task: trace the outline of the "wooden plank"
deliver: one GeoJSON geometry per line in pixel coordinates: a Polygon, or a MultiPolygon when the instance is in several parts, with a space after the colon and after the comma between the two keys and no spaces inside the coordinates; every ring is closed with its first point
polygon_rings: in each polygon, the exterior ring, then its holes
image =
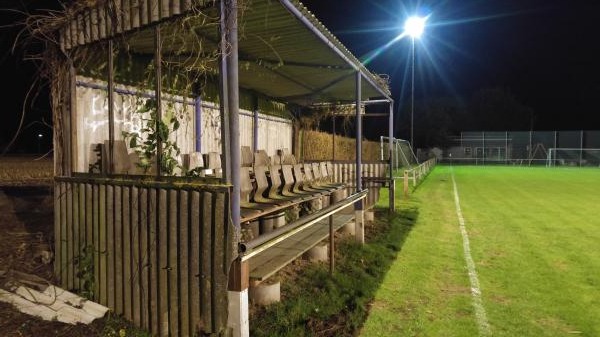
{"type": "MultiPolygon", "coordinates": [[[[87,217],[86,210],[86,185],[83,183],[78,184],[79,188],[79,224],[79,251],[80,257],[83,256],[84,251],[87,245],[86,240],[87,217]]],[[[79,289],[82,290],[84,289],[84,280],[82,277],[80,280],[80,285],[79,289]]],[[[81,265],[78,266],[81,268],[81,265]]]]}
{"type": "Polygon", "coordinates": [[[131,187],[123,187],[123,199],[122,203],[123,207],[122,211],[123,233],[123,241],[124,245],[123,254],[123,277],[125,281],[123,285],[124,301],[124,316],[131,321],[133,318],[133,282],[132,271],[134,270],[132,256],[131,222],[131,206],[132,204],[131,187]]]}
{"type": "Polygon", "coordinates": [[[171,16],[180,14],[181,13],[179,1],[181,0],[171,0],[170,8],[170,12],[171,16]]]}
{"type": "Polygon", "coordinates": [[[100,39],[106,38],[107,34],[106,9],[106,5],[98,7],[98,31],[100,39]]]}
{"type": "Polygon", "coordinates": [[[65,184],[66,190],[65,188],[66,209],[66,228],[67,234],[66,238],[67,242],[67,266],[66,264],[67,272],[67,285],[68,289],[74,289],[74,255],[75,243],[74,239],[73,208],[73,199],[72,201],[73,194],[72,187],[70,183],[65,184]]]}
{"type": "Polygon", "coordinates": [[[112,18],[113,21],[111,27],[116,30],[114,32],[119,33],[123,32],[122,6],[121,1],[122,0],[115,0],[113,1],[114,15],[112,18]]]}
{"type": "Polygon", "coordinates": [[[99,185],[95,184],[92,187],[93,196],[92,194],[93,222],[92,231],[93,243],[94,265],[94,297],[95,301],[99,301],[100,285],[100,239],[98,234],[99,232],[99,185]]]}
{"type": "Polygon", "coordinates": [[[134,186],[131,191],[131,212],[130,210],[131,218],[131,249],[132,269],[131,273],[132,293],[133,298],[132,303],[132,321],[139,327],[141,323],[141,306],[140,272],[140,250],[139,231],[140,223],[139,219],[140,201],[140,189],[134,186]]]}
{"type": "Polygon", "coordinates": [[[150,14],[148,3],[148,0],[139,0],[140,4],[140,19],[141,25],[145,25],[149,22],[148,21],[150,14]]]}
{"type": "Polygon", "coordinates": [[[130,5],[131,24],[131,28],[138,28],[140,25],[140,1],[142,0],[130,0],[131,4],[130,5]]]}
{"type": "Polygon", "coordinates": [[[79,276],[81,249],[80,240],[80,219],[79,188],[79,184],[75,183],[72,183],[72,188],[73,228],[73,249],[74,259],[73,263],[74,271],[74,289],[81,289],[81,286],[79,276]]]}
{"type": "MultiPolygon", "coordinates": [[[[211,279],[213,285],[211,293],[212,299],[212,323],[213,329],[227,325],[227,311],[228,305],[227,296],[221,295],[227,290],[228,280],[227,274],[229,269],[228,258],[229,254],[228,250],[226,233],[229,219],[227,212],[229,197],[226,201],[226,193],[215,193],[214,215],[213,224],[213,246],[211,259],[213,264],[211,279]]],[[[241,283],[248,282],[247,278],[241,283]]]]}
{"type": "MultiPolygon", "coordinates": [[[[325,239],[329,236],[329,220],[326,218],[304,230],[299,232],[265,251],[253,257],[249,260],[250,266],[250,278],[261,281],[267,279],[288,264],[299,257],[305,252],[325,239]]],[[[333,226],[336,231],[354,218],[354,215],[348,214],[334,214],[333,226]]]]}
{"type": "Polygon", "coordinates": [[[182,12],[190,10],[192,6],[192,1],[190,0],[182,0],[182,5],[181,3],[182,8],[182,12]]]}
{"type": "Polygon", "coordinates": [[[169,10],[170,8],[170,4],[171,0],[160,0],[157,2],[160,2],[160,19],[167,18],[170,16],[169,10]]]}
{"type": "Polygon", "coordinates": [[[150,248],[150,255],[149,262],[151,266],[150,275],[150,287],[151,291],[150,296],[150,321],[151,332],[155,335],[159,333],[159,323],[160,315],[159,317],[158,296],[159,264],[157,252],[158,246],[157,238],[158,228],[158,216],[162,211],[158,208],[157,189],[153,188],[149,190],[149,223],[148,240],[150,248]]]}
{"type": "Polygon", "coordinates": [[[110,185],[107,185],[106,190],[106,228],[107,234],[106,245],[107,273],[107,306],[113,310],[115,307],[115,253],[114,255],[115,247],[114,242],[115,242],[114,219],[114,187],[110,185]]]}
{"type": "Polygon", "coordinates": [[[148,0],[149,11],[150,11],[149,23],[158,21],[160,17],[160,4],[159,6],[160,1],[154,1],[148,0]]]}
{"type": "MultiPolygon", "coordinates": [[[[123,256],[123,223],[122,219],[123,197],[123,188],[120,186],[114,186],[114,231],[115,235],[114,244],[115,270],[115,304],[114,309],[117,314],[123,314],[124,310],[124,289],[123,256]]],[[[125,245],[129,245],[128,241],[125,245]]]]}
{"type": "Polygon", "coordinates": [[[148,206],[148,188],[140,188],[140,209],[139,234],[140,256],[139,269],[141,273],[140,282],[140,289],[141,293],[140,302],[140,312],[141,326],[146,329],[149,329],[149,313],[150,305],[149,301],[150,293],[148,254],[149,253],[148,244],[148,215],[149,211],[148,206]]]}
{"type": "Polygon", "coordinates": [[[179,316],[178,311],[179,301],[178,276],[179,272],[178,263],[178,232],[179,194],[177,190],[171,189],[173,190],[169,190],[169,213],[168,236],[168,269],[169,311],[169,331],[172,336],[179,336],[179,316]]]}
{"type": "Polygon", "coordinates": [[[131,14],[132,16],[131,9],[131,5],[130,0],[122,0],[122,13],[121,17],[123,22],[122,25],[123,31],[127,31],[131,29],[131,14]]]}
{"type": "Polygon", "coordinates": [[[188,216],[189,212],[189,195],[187,191],[181,189],[180,193],[179,212],[180,217],[179,222],[178,258],[179,258],[178,274],[179,280],[179,307],[178,311],[180,318],[180,325],[179,327],[180,335],[187,336],[193,334],[193,330],[190,330],[189,293],[189,260],[188,262],[189,254],[188,249],[190,245],[189,230],[190,220],[188,216]]]}
{"type": "Polygon", "coordinates": [[[91,40],[96,41],[100,38],[99,34],[98,19],[98,8],[96,7],[97,8],[92,8],[90,12],[91,35],[91,40]]]}
{"type": "Polygon", "coordinates": [[[200,279],[201,285],[200,289],[201,293],[200,299],[201,307],[200,313],[201,315],[203,328],[209,331],[212,331],[212,310],[211,301],[212,285],[210,277],[212,276],[212,265],[211,256],[213,240],[212,234],[213,220],[213,195],[208,192],[203,192],[203,204],[201,236],[201,266],[200,279]]]}
{"type": "Polygon", "coordinates": [[[107,285],[107,238],[106,205],[106,185],[100,185],[99,188],[99,235],[99,248],[100,252],[99,257],[100,261],[99,266],[100,277],[99,280],[99,303],[106,306],[108,302],[107,285]]]}
{"type": "Polygon", "coordinates": [[[160,316],[159,327],[159,336],[169,336],[169,316],[168,287],[167,278],[168,280],[168,257],[167,253],[168,245],[168,227],[169,223],[168,218],[169,211],[167,207],[168,203],[167,194],[167,189],[159,189],[159,208],[160,212],[159,217],[158,245],[159,273],[159,292],[158,303],[160,316]]]}
{"type": "Polygon", "coordinates": [[[198,331],[200,323],[200,256],[201,234],[201,224],[200,220],[201,214],[201,197],[198,191],[191,192],[190,213],[191,217],[190,222],[190,236],[191,240],[188,278],[190,286],[190,331],[194,332],[198,331]]]}

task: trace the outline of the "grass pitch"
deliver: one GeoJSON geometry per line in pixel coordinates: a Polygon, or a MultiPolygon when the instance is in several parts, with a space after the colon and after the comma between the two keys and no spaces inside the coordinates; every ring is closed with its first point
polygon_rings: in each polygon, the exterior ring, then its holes
{"type": "Polygon", "coordinates": [[[397,259],[390,269],[376,295],[367,321],[362,331],[362,336],[478,336],[478,323],[474,313],[472,296],[454,199],[452,177],[454,173],[483,301],[492,336],[600,336],[600,169],[590,169],[503,167],[460,167],[438,166],[407,201],[400,201],[400,207],[419,207],[419,216],[397,259]]]}

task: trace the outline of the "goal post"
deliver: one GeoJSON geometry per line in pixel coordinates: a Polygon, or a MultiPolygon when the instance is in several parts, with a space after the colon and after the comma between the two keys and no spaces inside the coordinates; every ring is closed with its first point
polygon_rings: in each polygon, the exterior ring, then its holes
{"type": "MultiPolygon", "coordinates": [[[[406,140],[393,138],[391,144],[392,142],[392,147],[394,162],[392,163],[394,172],[395,171],[401,168],[411,167],[419,164],[416,156],[409,141],[406,140]]],[[[385,160],[387,156],[385,155],[389,146],[389,137],[381,136],[380,138],[381,160],[385,160]]]]}
{"type": "Polygon", "coordinates": [[[577,166],[600,167],[600,148],[549,148],[547,156],[546,165],[547,167],[562,166],[577,166]]]}

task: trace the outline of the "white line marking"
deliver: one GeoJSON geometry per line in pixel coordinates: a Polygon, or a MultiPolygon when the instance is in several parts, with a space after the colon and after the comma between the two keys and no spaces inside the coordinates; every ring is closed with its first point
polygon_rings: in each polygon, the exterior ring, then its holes
{"type": "Polygon", "coordinates": [[[453,168],[451,168],[451,172],[456,210],[460,226],[460,231],[462,236],[465,261],[468,269],[468,273],[471,287],[471,292],[473,299],[473,304],[477,321],[480,336],[490,336],[491,332],[485,309],[483,305],[479,283],[479,282],[473,259],[471,255],[470,244],[469,239],[461,209],[457,185],[455,180],[453,168]]]}

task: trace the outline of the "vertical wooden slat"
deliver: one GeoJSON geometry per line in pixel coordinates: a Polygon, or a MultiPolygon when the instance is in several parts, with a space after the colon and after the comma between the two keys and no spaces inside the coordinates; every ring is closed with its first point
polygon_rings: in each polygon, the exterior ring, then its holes
{"type": "MultiPolygon", "coordinates": [[[[114,244],[115,268],[115,305],[114,309],[117,314],[124,314],[124,283],[123,254],[123,223],[122,219],[123,215],[123,206],[124,201],[123,196],[123,188],[120,186],[115,186],[114,191],[114,216],[115,238],[114,244]]],[[[125,242],[125,246],[129,246],[130,242],[125,242]]]]}
{"type": "MultiPolygon", "coordinates": [[[[87,219],[86,208],[87,210],[86,193],[86,186],[84,183],[80,183],[79,186],[79,246],[79,254],[81,258],[87,244],[86,237],[87,219]]],[[[82,290],[84,289],[84,278],[80,279],[80,284],[79,289],[82,290]]],[[[81,263],[79,266],[79,272],[81,272],[81,263]]]]}
{"type": "Polygon", "coordinates": [[[131,236],[131,213],[132,199],[134,199],[131,194],[132,187],[123,187],[123,194],[122,208],[123,242],[124,246],[123,253],[123,277],[125,281],[123,285],[124,301],[124,314],[127,319],[133,320],[133,284],[134,282],[132,274],[133,266],[134,264],[132,258],[132,248],[133,244],[131,236]]]}
{"type": "Polygon", "coordinates": [[[123,31],[127,31],[131,29],[131,14],[132,16],[131,9],[131,5],[130,0],[122,0],[122,20],[123,24],[122,25],[123,31]]]}
{"type": "Polygon", "coordinates": [[[81,13],[76,16],[77,38],[78,45],[82,45],[85,44],[85,32],[84,21],[84,17],[83,13],[81,13]]]}
{"type": "Polygon", "coordinates": [[[191,5],[191,0],[182,0],[182,11],[187,11],[191,9],[192,3],[191,5]]]}
{"type": "Polygon", "coordinates": [[[131,18],[131,28],[138,28],[140,25],[140,0],[130,0],[131,4],[131,10],[130,8],[131,18]]]}
{"type": "Polygon", "coordinates": [[[157,251],[158,247],[157,239],[158,227],[158,223],[157,218],[160,213],[164,213],[164,210],[158,209],[157,190],[153,188],[149,192],[149,232],[148,230],[149,237],[148,241],[150,250],[150,257],[149,261],[151,265],[150,276],[150,287],[151,291],[150,296],[150,309],[151,313],[150,317],[151,325],[151,331],[154,335],[159,333],[159,324],[158,289],[159,268],[159,264],[157,251]]]}
{"type": "Polygon", "coordinates": [[[178,251],[177,247],[178,243],[178,232],[179,194],[177,190],[169,190],[169,203],[168,254],[168,271],[169,319],[169,329],[171,336],[179,336],[178,305],[179,296],[178,281],[178,277],[179,271],[177,263],[178,263],[178,251]]]}
{"type": "Polygon", "coordinates": [[[61,270],[62,258],[64,247],[62,240],[62,221],[61,196],[61,183],[54,183],[54,227],[55,233],[54,239],[55,249],[54,272],[55,277],[62,283],[62,275],[61,270]]]}
{"type": "Polygon", "coordinates": [[[73,227],[73,250],[74,258],[73,262],[74,284],[73,289],[81,289],[80,280],[78,274],[80,267],[80,258],[81,254],[80,243],[80,215],[79,192],[79,183],[71,183],[72,187],[72,191],[73,227]]]}
{"type": "Polygon", "coordinates": [[[188,249],[190,240],[189,235],[189,228],[190,222],[188,217],[189,211],[189,195],[187,191],[183,190],[180,193],[179,211],[180,216],[179,225],[179,240],[178,244],[179,250],[178,254],[179,262],[178,271],[179,269],[179,301],[180,303],[178,312],[180,317],[180,335],[185,336],[189,336],[191,331],[189,329],[189,318],[190,314],[189,309],[189,281],[188,277],[189,273],[189,265],[188,260],[189,256],[188,249]]]}
{"type": "Polygon", "coordinates": [[[147,329],[149,328],[149,311],[150,305],[149,301],[150,293],[149,285],[148,242],[148,215],[149,211],[148,202],[148,189],[143,187],[140,191],[140,201],[139,242],[140,250],[139,269],[141,273],[139,280],[141,294],[140,299],[140,312],[141,326],[147,329]]]}
{"type": "Polygon", "coordinates": [[[131,265],[132,269],[131,274],[131,281],[133,286],[132,297],[133,295],[132,310],[133,315],[132,319],[135,324],[139,326],[141,322],[141,300],[140,277],[141,271],[139,267],[141,265],[140,260],[139,223],[140,195],[140,189],[134,186],[131,191],[131,196],[132,200],[131,207],[131,255],[132,261],[131,265]]]}
{"type": "Polygon", "coordinates": [[[190,332],[195,332],[198,330],[200,323],[200,282],[201,278],[200,271],[200,264],[201,226],[200,220],[202,207],[200,193],[194,190],[191,194],[191,202],[190,213],[191,217],[190,221],[191,225],[190,232],[191,245],[190,254],[190,261],[188,277],[190,286],[190,332]]]}
{"type": "Polygon", "coordinates": [[[116,33],[120,33],[123,32],[122,8],[121,1],[122,0],[114,0],[113,5],[114,11],[112,17],[111,16],[112,22],[112,26],[116,31],[116,33]]]}
{"type": "Polygon", "coordinates": [[[212,292],[211,281],[212,269],[211,256],[213,240],[212,236],[213,204],[212,194],[208,192],[203,192],[203,205],[202,224],[201,265],[201,310],[202,324],[205,329],[212,331],[212,325],[211,290],[212,292]]]}
{"type": "Polygon", "coordinates": [[[219,192],[214,195],[215,206],[213,207],[214,211],[213,223],[212,227],[213,233],[213,245],[211,258],[213,265],[211,279],[213,285],[211,293],[212,313],[212,318],[213,328],[226,325],[227,321],[227,297],[222,295],[227,289],[227,283],[228,279],[224,278],[228,271],[229,265],[227,265],[228,248],[226,244],[226,228],[227,224],[226,217],[227,207],[224,193],[219,192]]]}
{"type": "Polygon", "coordinates": [[[83,12],[83,17],[85,29],[85,35],[84,37],[85,43],[89,43],[93,41],[92,38],[92,13],[91,9],[88,9],[83,12]]]}
{"type": "Polygon", "coordinates": [[[170,0],[161,0],[157,1],[160,2],[160,19],[169,17],[170,15],[169,11],[170,7],[170,0]]]}
{"type": "Polygon", "coordinates": [[[114,187],[110,185],[107,185],[106,190],[106,231],[107,235],[106,244],[106,250],[105,254],[107,261],[107,283],[106,287],[107,291],[107,306],[114,310],[115,306],[115,243],[114,216],[114,187]]]}
{"type": "Polygon", "coordinates": [[[106,209],[106,185],[100,185],[99,188],[99,235],[100,265],[99,267],[100,271],[100,277],[99,302],[105,306],[108,304],[107,283],[107,232],[106,209]]]}
{"type": "Polygon", "coordinates": [[[94,297],[97,302],[99,300],[100,292],[100,239],[99,230],[100,208],[99,185],[94,184],[92,188],[93,188],[92,204],[93,210],[93,228],[92,232],[93,242],[94,264],[94,297]]]}
{"type": "Polygon", "coordinates": [[[106,6],[107,5],[98,7],[98,13],[97,11],[98,19],[98,33],[101,40],[107,36],[106,6]]]}
{"type": "Polygon", "coordinates": [[[170,14],[173,15],[177,15],[181,13],[179,1],[181,0],[171,0],[170,9],[170,14]]]}
{"type": "Polygon", "coordinates": [[[94,8],[90,10],[90,15],[91,35],[91,40],[96,41],[100,38],[99,33],[98,12],[98,8],[94,8]]]}
{"type": "Polygon", "coordinates": [[[169,332],[169,310],[167,277],[168,271],[168,257],[167,253],[168,249],[168,227],[169,223],[168,218],[169,211],[168,207],[167,190],[163,189],[160,189],[159,196],[159,208],[160,212],[159,221],[158,244],[159,266],[159,294],[158,301],[160,316],[159,326],[160,336],[168,336],[169,332]]]}
{"type": "Polygon", "coordinates": [[[138,0],[140,3],[140,21],[142,25],[146,25],[149,21],[150,12],[149,8],[148,3],[149,0],[138,0]]]}
{"type": "Polygon", "coordinates": [[[148,4],[150,12],[150,15],[149,22],[154,22],[159,20],[160,14],[160,0],[158,1],[154,1],[148,0],[148,4]]]}
{"type": "Polygon", "coordinates": [[[73,194],[72,187],[70,183],[65,183],[66,189],[65,188],[66,210],[66,226],[67,234],[66,238],[67,242],[67,285],[68,289],[74,289],[74,251],[75,247],[74,242],[74,235],[73,212],[73,199],[72,201],[73,194]]]}

